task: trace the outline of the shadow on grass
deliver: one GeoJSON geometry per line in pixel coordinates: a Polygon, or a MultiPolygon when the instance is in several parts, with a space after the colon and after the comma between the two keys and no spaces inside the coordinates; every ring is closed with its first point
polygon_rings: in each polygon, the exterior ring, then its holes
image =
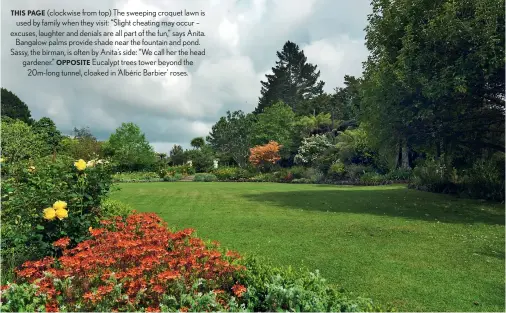
{"type": "Polygon", "coordinates": [[[442,223],[460,223],[464,224],[483,223],[493,225],[505,225],[505,211],[503,205],[494,203],[481,202],[475,200],[461,199],[451,196],[411,190],[401,187],[391,187],[387,189],[350,186],[340,186],[335,189],[321,190],[268,192],[242,195],[249,200],[263,202],[270,202],[275,205],[289,208],[315,211],[336,212],[398,217],[410,219],[429,221],[438,221],[442,223]]]}

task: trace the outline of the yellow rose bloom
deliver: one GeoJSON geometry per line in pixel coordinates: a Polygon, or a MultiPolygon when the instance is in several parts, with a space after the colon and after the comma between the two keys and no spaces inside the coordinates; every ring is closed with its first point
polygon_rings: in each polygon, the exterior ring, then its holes
{"type": "Polygon", "coordinates": [[[91,232],[93,228],[90,226],[88,230],[90,231],[88,232],[91,232]]]}
{"type": "Polygon", "coordinates": [[[36,169],[35,166],[30,166],[28,169],[29,172],[33,173],[35,170],[36,169]]]}
{"type": "Polygon", "coordinates": [[[49,208],[44,209],[43,214],[44,212],[44,219],[51,220],[53,220],[56,216],[56,212],[54,208],[51,207],[49,208]]]}
{"type": "Polygon", "coordinates": [[[82,159],[78,160],[78,161],[74,163],[74,166],[80,171],[81,171],[85,170],[87,165],[85,161],[82,159]]]}
{"type": "Polygon", "coordinates": [[[60,209],[55,210],[55,214],[57,218],[61,220],[68,217],[68,211],[66,209],[58,208],[60,209]]]}
{"type": "Polygon", "coordinates": [[[66,209],[67,207],[67,203],[63,201],[57,201],[53,204],[53,208],[56,210],[62,209],[66,209]]]}

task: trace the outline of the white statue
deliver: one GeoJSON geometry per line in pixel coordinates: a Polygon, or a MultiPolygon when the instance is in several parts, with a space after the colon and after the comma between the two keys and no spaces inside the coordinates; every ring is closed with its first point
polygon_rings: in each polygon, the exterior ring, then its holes
{"type": "Polygon", "coordinates": [[[213,163],[214,170],[215,169],[219,168],[218,167],[218,160],[214,160],[213,163]]]}
{"type": "Polygon", "coordinates": [[[192,166],[192,162],[190,159],[188,162],[187,160],[187,166],[188,164],[191,168],[192,166]]]}

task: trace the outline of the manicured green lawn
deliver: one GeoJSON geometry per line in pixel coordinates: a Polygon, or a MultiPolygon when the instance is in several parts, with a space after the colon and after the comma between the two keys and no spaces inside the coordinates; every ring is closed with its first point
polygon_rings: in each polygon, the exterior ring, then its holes
{"type": "Polygon", "coordinates": [[[357,294],[371,297],[381,303],[391,302],[400,311],[505,311],[505,259],[504,205],[461,199],[450,196],[408,190],[405,186],[349,187],[264,183],[205,183],[179,182],[175,183],[150,183],[120,184],[121,190],[113,193],[113,198],[129,203],[139,211],[157,212],[175,229],[195,228],[199,237],[219,241],[225,246],[245,254],[254,253],[270,258],[276,264],[298,266],[303,265],[312,270],[319,269],[329,281],[357,294]]]}

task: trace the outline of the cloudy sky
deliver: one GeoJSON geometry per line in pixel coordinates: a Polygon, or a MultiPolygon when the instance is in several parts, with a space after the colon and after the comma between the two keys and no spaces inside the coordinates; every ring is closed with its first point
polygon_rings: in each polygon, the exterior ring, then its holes
{"type": "MultiPolygon", "coordinates": [[[[365,60],[368,53],[364,45],[364,30],[370,10],[369,0],[197,0],[190,1],[176,0],[97,0],[81,1],[61,0],[2,0],[2,13],[1,85],[14,93],[28,105],[35,119],[46,116],[53,119],[61,131],[68,133],[75,127],[89,127],[99,139],[105,139],[123,122],[133,122],[139,125],[157,151],[167,153],[175,143],[188,147],[191,138],[207,135],[212,125],[228,110],[240,110],[251,112],[256,106],[260,92],[260,82],[275,64],[276,54],[287,40],[295,42],[304,50],[309,62],[317,65],[321,72],[321,79],[326,82],[325,90],[329,92],[342,84],[344,74],[361,76],[361,62],[365,60]],[[29,17],[12,17],[10,10],[53,9],[58,10],[86,10],[90,11],[116,9],[124,11],[177,11],[183,9],[191,11],[204,10],[207,16],[196,18],[157,18],[157,21],[168,20],[195,20],[200,23],[198,29],[205,32],[206,37],[202,38],[200,49],[206,48],[206,56],[192,58],[195,64],[185,69],[190,73],[190,77],[120,77],[84,78],[29,77],[21,61],[34,59],[11,55],[11,48],[24,49],[29,48],[15,45],[15,40],[11,35],[12,31],[32,31],[36,28],[16,26],[16,22],[29,19],[29,17]]],[[[81,30],[83,27],[61,27],[57,30],[81,30]]],[[[130,60],[140,59],[149,61],[150,57],[129,57],[130,60]]],[[[99,29],[116,31],[120,28],[111,26],[99,29]]],[[[54,66],[49,70],[60,70],[63,68],[54,66]]],[[[44,32],[53,29],[41,27],[44,32]]],[[[136,30],[126,26],[123,30],[136,30]]],[[[93,21],[105,19],[96,17],[93,21]]],[[[55,20],[49,16],[45,20],[55,20]]],[[[39,59],[48,59],[40,55],[39,59]]]]}

